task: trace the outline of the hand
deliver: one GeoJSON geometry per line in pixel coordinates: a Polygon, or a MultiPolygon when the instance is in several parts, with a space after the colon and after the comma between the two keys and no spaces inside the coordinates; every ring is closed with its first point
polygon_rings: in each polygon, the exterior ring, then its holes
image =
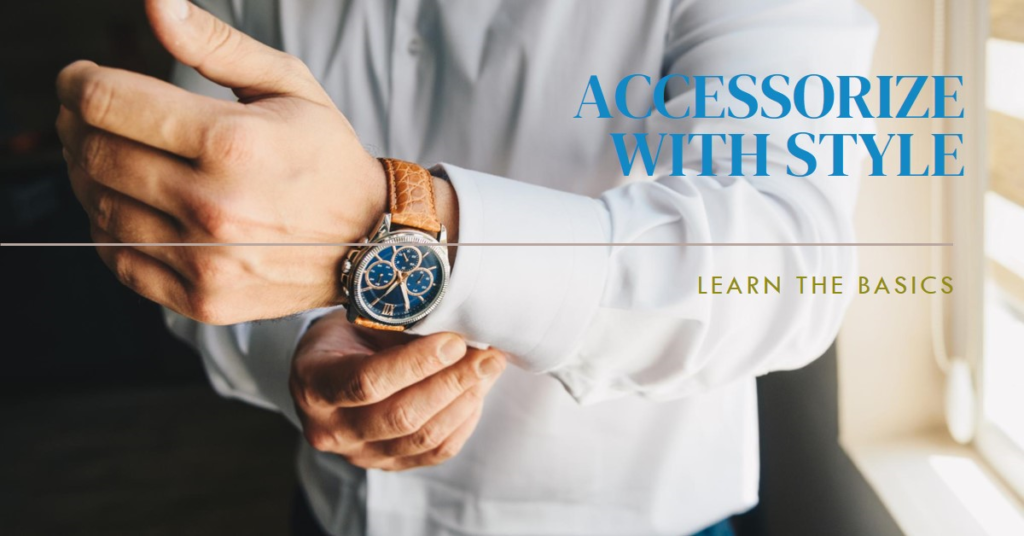
{"type": "MultiPolygon", "coordinates": [[[[365,236],[386,208],[386,182],[381,164],[364,150],[352,127],[300,60],[260,44],[188,2],[171,0],[148,0],[146,9],[157,37],[176,59],[197,69],[204,77],[234,90],[240,102],[228,102],[193,94],[151,77],[80,61],[66,67],[58,76],[57,91],[61,105],[57,124],[75,193],[89,215],[94,241],[129,243],[339,243],[354,242],[365,236]]],[[[97,247],[100,256],[122,282],[146,297],[194,319],[215,325],[282,316],[337,302],[337,271],[346,248],[334,246],[136,247],[97,247]]]]}
{"type": "Polygon", "coordinates": [[[456,455],[473,432],[481,413],[484,398],[506,366],[506,359],[500,351],[468,349],[459,335],[442,333],[419,338],[398,333],[367,330],[350,325],[341,313],[333,313],[316,322],[299,343],[292,365],[290,388],[307,439],[317,450],[339,454],[356,466],[389,470],[401,470],[438,464],[456,455]]]}

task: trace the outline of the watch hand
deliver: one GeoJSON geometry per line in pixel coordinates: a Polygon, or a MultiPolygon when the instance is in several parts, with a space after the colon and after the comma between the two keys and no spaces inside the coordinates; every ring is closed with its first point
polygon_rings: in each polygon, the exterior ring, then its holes
{"type": "Polygon", "coordinates": [[[408,289],[404,278],[400,286],[402,291],[405,304],[407,310],[411,310],[411,306],[410,302],[408,289]]]}
{"type": "Polygon", "coordinates": [[[401,281],[400,278],[396,277],[392,284],[388,286],[384,293],[380,295],[377,299],[373,301],[370,305],[374,306],[378,303],[392,291],[395,287],[401,281]]]}

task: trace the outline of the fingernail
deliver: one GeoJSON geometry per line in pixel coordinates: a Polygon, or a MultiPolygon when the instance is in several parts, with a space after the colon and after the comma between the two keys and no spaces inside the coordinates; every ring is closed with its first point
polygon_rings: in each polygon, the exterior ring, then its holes
{"type": "Polygon", "coordinates": [[[446,364],[449,364],[453,363],[465,355],[466,348],[465,344],[461,338],[453,336],[443,343],[439,353],[441,361],[446,364]]]}
{"type": "Polygon", "coordinates": [[[170,0],[167,6],[167,10],[175,17],[180,20],[184,20],[188,17],[190,9],[189,2],[186,0],[170,0]]]}
{"type": "Polygon", "coordinates": [[[484,359],[477,364],[477,375],[481,378],[485,378],[496,375],[503,369],[503,365],[497,357],[492,356],[484,359]]]}

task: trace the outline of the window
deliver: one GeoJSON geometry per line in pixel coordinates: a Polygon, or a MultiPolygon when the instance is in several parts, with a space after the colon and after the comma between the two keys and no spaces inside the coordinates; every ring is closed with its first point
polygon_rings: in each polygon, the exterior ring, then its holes
{"type": "Polygon", "coordinates": [[[1024,5],[1024,0],[989,0],[990,29],[985,48],[986,64],[986,95],[988,191],[985,195],[983,333],[980,369],[980,408],[976,444],[980,452],[1016,492],[1024,498],[1024,166],[1020,165],[1024,142],[1024,5]]]}

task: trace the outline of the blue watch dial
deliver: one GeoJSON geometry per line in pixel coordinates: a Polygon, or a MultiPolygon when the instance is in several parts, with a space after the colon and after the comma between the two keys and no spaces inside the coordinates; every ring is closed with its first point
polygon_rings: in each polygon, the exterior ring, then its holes
{"type": "Polygon", "coordinates": [[[374,248],[361,264],[365,266],[359,277],[357,291],[362,307],[380,319],[399,323],[428,309],[439,296],[445,272],[436,250],[428,246],[409,243],[383,244],[374,248]]]}

